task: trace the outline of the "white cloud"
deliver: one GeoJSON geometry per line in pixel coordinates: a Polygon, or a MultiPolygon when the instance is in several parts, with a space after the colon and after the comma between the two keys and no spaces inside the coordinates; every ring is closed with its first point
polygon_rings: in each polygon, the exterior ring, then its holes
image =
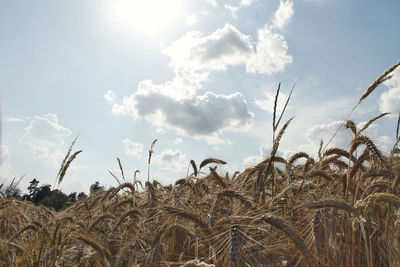
{"type": "Polygon", "coordinates": [[[292,56],[288,54],[288,46],[283,36],[279,34],[272,32],[269,28],[265,27],[262,29],[258,30],[258,43],[256,47],[256,52],[247,62],[246,67],[248,72],[257,73],[262,73],[271,74],[283,71],[286,65],[292,62],[292,56]]]}
{"type": "Polygon", "coordinates": [[[248,6],[252,4],[252,3],[256,1],[254,0],[241,0],[240,5],[244,6],[248,6]]]}
{"type": "MultiPolygon", "coordinates": [[[[263,99],[256,99],[254,102],[258,107],[268,112],[273,113],[274,104],[275,100],[275,94],[269,92],[265,92],[265,98],[263,99]]],[[[283,94],[285,93],[280,93],[278,98],[277,109],[277,116],[279,116],[280,115],[282,111],[288,96],[289,95],[283,94]]]]}
{"type": "Polygon", "coordinates": [[[217,30],[205,37],[201,32],[192,31],[187,33],[164,50],[165,54],[169,55],[171,59],[169,66],[174,70],[175,74],[173,80],[160,84],[154,84],[152,80],[145,80],[140,82],[136,92],[132,95],[123,97],[122,103],[114,103],[112,109],[113,115],[130,115],[136,119],[144,119],[158,129],[175,129],[179,134],[190,136],[196,139],[206,139],[209,144],[217,145],[227,143],[218,136],[225,131],[234,131],[247,130],[252,121],[254,114],[248,111],[247,104],[243,94],[237,92],[231,95],[208,93],[196,94],[211,71],[224,71],[229,66],[245,65],[248,72],[252,72],[272,74],[284,70],[285,66],[293,60],[287,53],[288,46],[282,35],[273,33],[266,27],[258,31],[258,42],[255,52],[251,41],[251,37],[242,33],[236,28],[229,24],[225,24],[223,28],[217,30]]]}
{"type": "Polygon", "coordinates": [[[144,92],[139,90],[138,92],[128,97],[124,97],[123,105],[114,104],[113,111],[114,114],[130,114],[137,118],[143,118],[156,127],[176,129],[179,134],[195,137],[217,137],[219,133],[227,130],[234,131],[247,129],[250,125],[254,115],[248,111],[246,102],[242,93],[237,93],[230,95],[219,95],[209,92],[201,96],[194,96],[190,98],[182,100],[177,100],[160,94],[151,90],[144,92]]]}
{"type": "Polygon", "coordinates": [[[115,93],[111,90],[109,90],[103,97],[106,101],[110,103],[114,103],[116,98],[116,97],[115,93]]]}
{"type": "Polygon", "coordinates": [[[218,7],[218,5],[217,0],[206,0],[206,2],[207,2],[214,7],[218,7]]]}
{"type": "Polygon", "coordinates": [[[224,70],[229,66],[233,66],[245,64],[247,72],[272,74],[283,71],[286,65],[292,62],[292,56],[288,54],[288,47],[287,43],[282,35],[274,33],[266,26],[262,29],[258,30],[258,40],[255,52],[251,42],[251,37],[242,33],[237,28],[227,23],[223,28],[217,30],[208,36],[204,36],[199,32],[192,31],[187,33],[182,37],[171,44],[172,45],[163,51],[171,57],[170,65],[176,72],[186,70],[185,74],[200,71],[208,73],[209,71],[224,70]]]}
{"type": "MultiPolygon", "coordinates": [[[[242,164],[244,168],[252,167],[267,159],[270,155],[272,150],[272,146],[270,145],[261,145],[259,148],[259,153],[255,155],[251,155],[243,159],[242,164]]],[[[279,148],[276,154],[276,155],[281,157],[285,157],[287,153],[288,152],[279,148]]]]}
{"type": "Polygon", "coordinates": [[[64,144],[64,138],[65,138],[71,135],[71,130],[62,126],[58,123],[58,119],[56,115],[50,113],[43,116],[35,116],[30,120],[29,124],[25,129],[25,133],[21,140],[21,141],[29,146],[32,150],[35,156],[36,156],[40,159],[44,159],[53,167],[58,167],[61,162],[63,158],[63,152],[60,151],[60,149],[64,144]]]}
{"type": "MultiPolygon", "coordinates": [[[[304,151],[308,153],[316,155],[320,144],[320,139],[324,140],[324,147],[335,132],[341,127],[336,135],[329,144],[328,148],[333,147],[338,147],[347,150],[350,148],[350,145],[353,138],[353,134],[350,129],[345,128],[343,121],[334,121],[330,123],[317,125],[308,130],[306,134],[306,137],[309,142],[308,144],[305,144],[299,147],[299,150],[304,151]]],[[[386,152],[390,149],[390,146],[392,142],[391,138],[387,136],[380,135],[378,129],[379,129],[378,125],[373,123],[362,134],[368,136],[381,151],[386,152]]],[[[366,122],[362,122],[356,124],[357,130],[361,129],[366,122]]]]}
{"type": "Polygon", "coordinates": [[[353,134],[352,134],[351,130],[344,128],[344,121],[335,121],[330,123],[317,125],[307,130],[306,137],[307,139],[312,145],[314,149],[313,154],[318,150],[321,138],[326,144],[332,136],[337,130],[340,127],[342,127],[335,137],[331,142],[330,147],[337,147],[345,149],[349,148],[352,138],[353,134]]]}
{"type": "Polygon", "coordinates": [[[385,82],[385,84],[389,89],[381,94],[379,104],[379,110],[382,112],[388,112],[393,113],[389,115],[392,117],[397,117],[400,112],[400,68],[397,68],[393,73],[393,77],[385,82]]]}
{"type": "Polygon", "coordinates": [[[283,29],[290,21],[290,20],[294,13],[294,2],[291,0],[280,0],[280,5],[276,12],[275,12],[270,29],[283,29]]]}
{"type": "Polygon", "coordinates": [[[225,3],[224,8],[230,10],[233,17],[235,18],[237,17],[237,13],[239,9],[239,8],[240,7],[236,6],[226,4],[225,3]]]}
{"type": "Polygon", "coordinates": [[[64,144],[64,138],[69,136],[71,134],[71,130],[64,127],[58,123],[58,119],[56,114],[49,113],[43,116],[36,116],[30,121],[29,126],[25,128],[25,134],[23,138],[25,142],[34,142],[39,144],[43,144],[60,145],[64,144]]]}
{"type": "Polygon", "coordinates": [[[127,138],[125,138],[122,142],[124,145],[124,150],[127,155],[132,157],[141,158],[143,151],[143,144],[139,143],[135,143],[130,140],[127,138]]]}
{"type": "Polygon", "coordinates": [[[272,148],[271,146],[263,145],[259,147],[259,154],[255,155],[251,155],[243,159],[243,166],[246,168],[254,166],[266,159],[270,155],[272,148]]]}
{"type": "Polygon", "coordinates": [[[17,176],[14,168],[12,168],[11,163],[11,155],[9,150],[7,146],[5,145],[0,145],[0,184],[4,183],[6,185],[10,183],[12,179],[12,178],[17,176]]]}
{"type": "Polygon", "coordinates": [[[1,161],[0,163],[2,164],[9,163],[10,161],[10,152],[7,146],[5,145],[0,145],[0,157],[1,161]]]}
{"type": "Polygon", "coordinates": [[[189,15],[187,15],[185,19],[185,24],[189,26],[190,26],[196,23],[198,20],[196,16],[197,15],[191,14],[189,15]]]}
{"type": "Polygon", "coordinates": [[[24,122],[25,120],[18,118],[8,118],[4,119],[4,122],[24,122]]]}
{"type": "Polygon", "coordinates": [[[186,154],[179,150],[166,149],[159,155],[154,155],[153,164],[161,166],[160,171],[165,172],[179,172],[181,173],[186,170],[189,162],[187,158],[186,154]]]}
{"type": "Polygon", "coordinates": [[[252,167],[256,165],[262,161],[263,157],[259,155],[251,155],[243,159],[242,164],[243,167],[246,168],[252,167]]]}
{"type": "Polygon", "coordinates": [[[253,49],[250,36],[243,34],[233,26],[229,24],[225,24],[223,28],[217,30],[208,36],[204,36],[199,32],[194,31],[186,33],[183,37],[173,42],[164,52],[171,57],[171,61],[170,66],[175,70],[180,70],[180,69],[196,71],[197,70],[204,70],[208,71],[213,70],[225,70],[228,65],[239,65],[244,63],[252,53],[253,49]]]}
{"type": "Polygon", "coordinates": [[[179,144],[183,143],[183,139],[181,138],[176,138],[174,141],[175,144],[179,144]]]}

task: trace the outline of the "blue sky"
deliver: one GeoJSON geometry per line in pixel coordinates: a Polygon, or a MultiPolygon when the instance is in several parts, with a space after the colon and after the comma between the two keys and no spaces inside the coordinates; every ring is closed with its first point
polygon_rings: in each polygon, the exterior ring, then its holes
{"type": "MultiPolygon", "coordinates": [[[[2,113],[2,133],[0,183],[8,183],[15,177],[26,175],[20,184],[23,189],[33,177],[52,185],[64,156],[73,139],[79,135],[75,150],[84,149],[73,163],[60,187],[65,192],[86,191],[95,180],[108,187],[117,184],[107,170],[118,172],[117,156],[121,159],[127,179],[132,179],[134,170],[140,170],[140,178],[146,181],[148,150],[153,140],[158,139],[153,153],[151,177],[167,185],[184,176],[190,159],[198,162],[210,156],[227,161],[229,165],[218,168],[222,172],[240,170],[255,164],[267,156],[271,147],[273,98],[278,83],[282,82],[280,106],[296,81],[295,89],[283,121],[295,116],[282,140],[279,152],[286,157],[301,150],[315,155],[321,139],[328,140],[372,81],[399,60],[400,1],[274,0],[172,0],[130,1],[126,0],[58,1],[43,0],[31,1],[4,1],[0,2],[0,93],[2,113]]],[[[394,113],[371,126],[368,134],[384,152],[394,144],[397,115],[400,111],[400,71],[396,71],[394,77],[376,90],[349,117],[360,125],[385,110],[394,113]]],[[[331,144],[347,148],[351,138],[350,131],[342,130],[331,144]]]]}

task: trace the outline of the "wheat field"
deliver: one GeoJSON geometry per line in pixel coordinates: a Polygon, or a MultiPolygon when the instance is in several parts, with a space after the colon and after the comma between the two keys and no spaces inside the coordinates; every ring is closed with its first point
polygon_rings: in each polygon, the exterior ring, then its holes
{"type": "MultiPolygon", "coordinates": [[[[221,174],[219,166],[227,163],[220,159],[210,158],[204,160],[198,165],[192,159],[187,177],[177,180],[175,185],[165,186],[150,178],[142,188],[136,179],[126,179],[117,187],[98,191],[59,212],[29,202],[3,196],[0,201],[0,266],[248,266],[400,266],[400,151],[397,140],[391,151],[380,151],[371,139],[363,133],[374,122],[387,114],[382,114],[372,119],[361,129],[357,129],[353,121],[346,119],[345,127],[353,133],[353,140],[347,149],[325,146],[322,142],[316,159],[301,150],[285,159],[276,155],[280,142],[290,124],[290,119],[278,130],[279,121],[274,111],[274,144],[270,156],[258,164],[241,172],[221,174]]],[[[399,62],[381,75],[366,91],[353,110],[399,66],[399,62]]],[[[149,167],[152,152],[151,148],[149,155],[149,167]]],[[[64,164],[69,166],[73,158],[64,164]]]]}

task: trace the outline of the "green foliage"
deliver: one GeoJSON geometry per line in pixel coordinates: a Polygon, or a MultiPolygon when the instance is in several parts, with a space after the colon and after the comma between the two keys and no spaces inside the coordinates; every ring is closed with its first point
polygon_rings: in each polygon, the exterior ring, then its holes
{"type": "Polygon", "coordinates": [[[53,190],[48,193],[42,200],[40,200],[38,204],[44,205],[45,206],[49,208],[53,208],[54,210],[59,211],[67,207],[71,204],[67,195],[58,190],[53,190]]]}

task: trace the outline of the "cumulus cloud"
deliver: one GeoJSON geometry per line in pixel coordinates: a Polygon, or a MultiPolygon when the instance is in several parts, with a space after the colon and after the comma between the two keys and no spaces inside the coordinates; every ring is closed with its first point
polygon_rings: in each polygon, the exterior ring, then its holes
{"type": "Polygon", "coordinates": [[[25,133],[21,140],[22,142],[26,144],[31,148],[33,152],[39,159],[43,159],[48,161],[53,167],[57,167],[63,159],[63,153],[59,150],[64,144],[64,139],[71,135],[71,130],[59,124],[56,114],[49,113],[43,116],[35,116],[30,120],[29,124],[25,129],[25,133]]]}
{"type": "Polygon", "coordinates": [[[127,138],[123,140],[122,141],[122,142],[124,146],[124,150],[127,155],[132,157],[141,158],[143,151],[143,144],[139,143],[135,143],[130,140],[127,138]]]}
{"type": "Polygon", "coordinates": [[[43,144],[53,144],[55,145],[64,144],[64,138],[69,136],[71,134],[71,130],[66,128],[59,124],[56,114],[49,113],[43,116],[36,116],[29,122],[29,126],[25,127],[25,134],[23,138],[26,142],[33,142],[43,144]]]}
{"type": "MultiPolygon", "coordinates": [[[[321,138],[326,144],[335,132],[341,127],[339,131],[331,142],[329,147],[337,147],[349,150],[351,142],[353,138],[353,134],[350,129],[344,128],[344,121],[334,121],[330,123],[317,125],[309,129],[306,134],[306,137],[309,142],[310,143],[300,146],[299,149],[311,154],[315,155],[318,150],[321,138]]],[[[373,123],[362,133],[371,139],[380,150],[384,151],[388,151],[392,142],[391,138],[384,135],[380,135],[378,125],[373,123]]],[[[357,129],[361,129],[365,124],[367,122],[361,122],[356,125],[357,129]]]]}
{"type": "Polygon", "coordinates": [[[287,43],[282,35],[272,32],[267,26],[262,29],[258,30],[258,43],[256,46],[256,53],[250,57],[249,61],[247,61],[246,68],[248,72],[257,73],[262,73],[271,74],[283,71],[286,65],[292,62],[292,56],[288,54],[288,47],[287,43]]]}
{"type": "Polygon", "coordinates": [[[160,171],[167,172],[180,172],[184,171],[187,167],[188,162],[186,154],[179,150],[166,149],[159,155],[154,155],[153,163],[157,165],[161,166],[160,171]]]}
{"type": "MultiPolygon", "coordinates": [[[[158,129],[175,129],[180,135],[188,135],[194,138],[205,138],[209,144],[218,145],[226,142],[219,138],[219,134],[225,131],[247,130],[255,114],[248,111],[247,104],[243,94],[237,92],[229,95],[208,92],[201,95],[197,93],[211,71],[224,71],[230,66],[244,65],[247,72],[272,74],[284,70],[285,66],[292,62],[292,57],[287,53],[288,47],[282,35],[273,32],[266,26],[258,31],[258,41],[256,47],[253,47],[251,37],[242,33],[229,23],[223,27],[206,36],[196,31],[189,32],[179,39],[173,42],[163,52],[171,58],[169,65],[175,73],[173,80],[160,84],[154,84],[152,80],[145,80],[140,82],[135,93],[122,99],[122,103],[114,103],[112,109],[113,115],[130,115],[137,119],[144,119],[158,129]]],[[[104,97],[113,101],[115,97],[109,91],[104,97]]],[[[256,103],[261,106],[266,103],[259,102],[256,103]]]]}
{"type": "Polygon", "coordinates": [[[259,154],[255,155],[251,155],[243,159],[243,166],[246,168],[248,168],[256,165],[266,159],[270,154],[272,150],[272,147],[267,145],[263,145],[259,147],[259,154]]]}
{"type": "Polygon", "coordinates": [[[113,110],[114,114],[125,114],[130,113],[136,118],[143,118],[156,127],[162,127],[175,129],[181,134],[195,136],[217,136],[220,132],[228,130],[244,130],[250,125],[254,115],[248,111],[247,104],[243,95],[239,93],[228,95],[219,95],[209,92],[201,96],[195,96],[191,98],[183,100],[176,100],[167,96],[162,95],[156,92],[146,91],[148,92],[137,92],[129,97],[125,97],[122,105],[114,104],[113,110]]]}
{"type": "Polygon", "coordinates": [[[307,140],[313,145],[313,148],[317,148],[319,146],[321,138],[324,142],[328,142],[329,140],[339,127],[342,127],[335,137],[331,142],[331,147],[337,147],[345,149],[349,148],[350,143],[353,135],[352,132],[344,127],[344,121],[335,121],[325,124],[319,124],[307,130],[306,136],[307,140]]]}
{"type": "Polygon", "coordinates": [[[225,24],[223,28],[217,30],[208,36],[203,36],[201,32],[193,31],[189,32],[179,39],[173,42],[164,52],[171,57],[171,61],[170,65],[173,69],[200,70],[225,70],[228,65],[236,65],[243,64],[253,51],[253,49],[250,36],[243,34],[233,26],[229,24],[225,24]]]}
{"type": "Polygon", "coordinates": [[[194,31],[186,33],[183,37],[173,42],[164,52],[171,57],[170,66],[176,70],[184,70],[193,72],[198,71],[226,70],[227,66],[246,65],[246,71],[254,73],[263,73],[270,74],[283,71],[286,65],[292,62],[292,56],[288,54],[288,47],[287,43],[282,35],[274,33],[266,26],[258,31],[258,40],[255,51],[251,41],[251,37],[242,33],[237,28],[227,23],[223,28],[217,30],[208,36],[204,36],[199,32],[194,31]]]}
{"type": "Polygon", "coordinates": [[[111,103],[115,102],[116,97],[115,93],[111,90],[108,90],[106,94],[102,97],[108,102],[111,103]]]}
{"type": "MultiPolygon", "coordinates": [[[[255,155],[251,155],[247,157],[243,158],[242,165],[246,168],[252,167],[267,159],[270,155],[272,150],[272,146],[270,145],[261,145],[259,148],[259,153],[255,155]]],[[[286,157],[288,153],[289,152],[280,148],[279,148],[275,155],[278,156],[282,157],[286,157]]]]}
{"type": "Polygon", "coordinates": [[[294,13],[294,2],[290,0],[285,0],[287,1],[280,0],[280,5],[276,12],[275,12],[270,29],[283,29],[290,21],[290,20],[294,13]]]}
{"type": "Polygon", "coordinates": [[[379,104],[379,110],[382,112],[389,112],[393,114],[389,115],[393,117],[398,116],[396,115],[400,113],[400,70],[398,67],[393,73],[393,77],[385,82],[385,84],[389,89],[381,94],[379,104]]]}

